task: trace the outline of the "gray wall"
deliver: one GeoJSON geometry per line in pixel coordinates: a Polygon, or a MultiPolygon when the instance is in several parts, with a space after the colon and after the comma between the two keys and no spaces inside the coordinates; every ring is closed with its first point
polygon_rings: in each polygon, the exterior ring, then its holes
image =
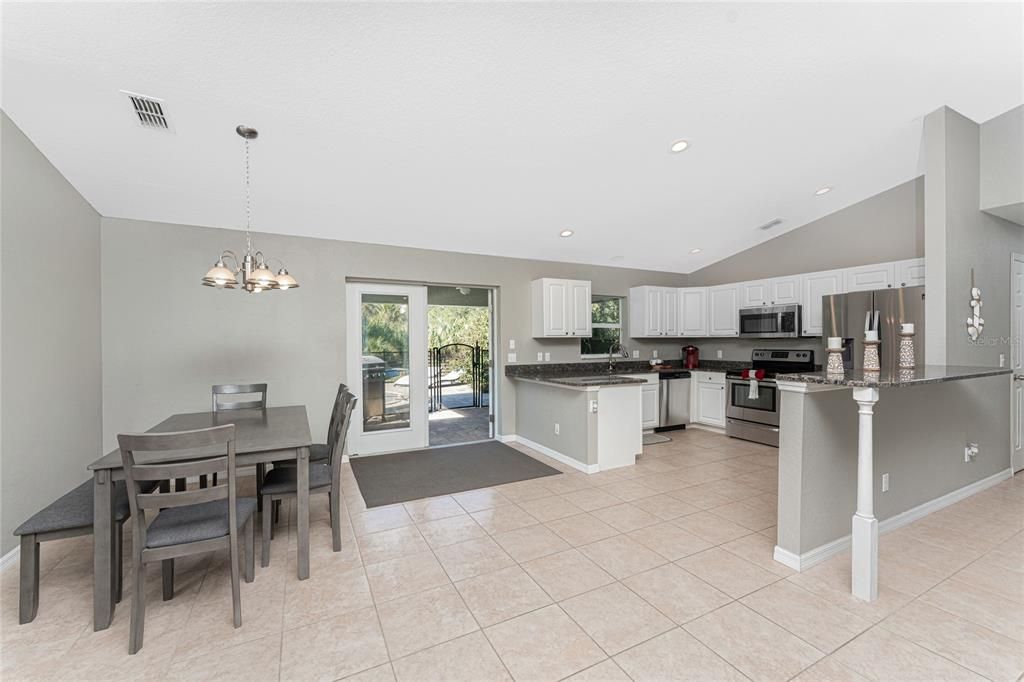
{"type": "MultiPolygon", "coordinates": [[[[498,433],[515,433],[515,406],[512,383],[503,376],[509,339],[515,338],[519,362],[536,362],[536,352],[550,352],[552,363],[580,360],[578,339],[532,340],[530,281],[543,276],[591,279],[595,294],[627,295],[629,287],[642,284],[684,286],[683,275],[584,265],[514,259],[265,234],[255,235],[256,245],[266,253],[282,258],[302,286],[293,291],[255,295],[200,287],[199,280],[223,248],[239,249],[245,242],[241,231],[106,218],[102,220],[102,247],[104,444],[113,449],[117,432],[148,428],[173,412],[207,409],[211,383],[256,380],[270,382],[270,404],[307,404],[315,438],[323,439],[337,382],[345,379],[345,278],[372,278],[498,287],[498,337],[500,341],[496,370],[503,395],[498,420],[498,433]]],[[[632,340],[627,344],[648,359],[653,348],[663,357],[679,357],[679,341],[653,342],[632,340]]]]}
{"type": "Polygon", "coordinates": [[[924,254],[923,179],[917,178],[771,239],[749,249],[689,274],[687,282],[691,286],[714,285],[920,257],[924,254]]]}
{"type": "Polygon", "coordinates": [[[88,478],[86,466],[101,453],[100,217],[4,113],[0,112],[0,174],[3,178],[0,247],[0,303],[3,321],[0,333],[0,422],[3,428],[0,437],[0,553],[6,553],[17,544],[11,531],[39,508],[88,478]]]}
{"type": "Polygon", "coordinates": [[[590,413],[588,407],[590,399],[597,399],[597,393],[534,383],[527,381],[515,381],[518,424],[516,434],[574,459],[585,465],[597,465],[597,431],[598,415],[590,413]],[[560,433],[555,436],[552,423],[560,424],[560,433]]]}
{"type": "Polygon", "coordinates": [[[1024,228],[980,210],[980,125],[945,106],[925,118],[926,208],[926,284],[928,295],[926,302],[926,363],[997,367],[1001,353],[1009,360],[1011,319],[1010,278],[1012,252],[1024,253],[1024,228]],[[972,267],[976,284],[983,292],[984,335],[976,344],[966,335],[965,321],[971,311],[969,307],[972,267]]]}
{"type": "Polygon", "coordinates": [[[981,176],[980,187],[980,208],[1024,225],[1024,104],[982,123],[980,133],[981,176]]]}
{"type": "MultiPolygon", "coordinates": [[[[1010,377],[1001,376],[896,389],[883,389],[874,410],[874,500],[876,517],[881,521],[1009,468],[1010,413],[1005,407],[1010,377]],[[979,455],[970,463],[963,462],[964,445],[968,442],[979,443],[979,455]],[[890,473],[890,491],[881,493],[881,475],[890,473]]],[[[858,422],[857,405],[848,389],[805,394],[783,393],[780,451],[779,546],[800,555],[851,533],[851,517],[856,508],[858,422]]]]}

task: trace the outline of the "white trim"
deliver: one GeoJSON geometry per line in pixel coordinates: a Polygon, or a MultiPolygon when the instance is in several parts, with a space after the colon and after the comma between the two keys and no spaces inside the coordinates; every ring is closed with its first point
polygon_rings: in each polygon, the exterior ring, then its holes
{"type": "Polygon", "coordinates": [[[499,442],[508,443],[512,442],[519,443],[555,460],[588,474],[596,473],[601,470],[597,464],[587,465],[569,456],[518,435],[512,434],[510,435],[500,435],[498,438],[499,442]]]}
{"type": "MultiPolygon", "coordinates": [[[[1012,469],[1008,468],[992,475],[879,522],[879,533],[884,534],[898,529],[944,508],[978,493],[1012,477],[1012,469]]],[[[774,550],[774,559],[780,563],[797,571],[806,570],[849,549],[851,545],[851,536],[847,535],[798,555],[777,545],[774,550]]]]}
{"type": "Polygon", "coordinates": [[[726,432],[724,428],[717,427],[710,425],[697,422],[691,422],[686,424],[686,429],[694,429],[702,431],[705,431],[722,435],[726,435],[726,432]]]}
{"type": "Polygon", "coordinates": [[[7,569],[7,567],[18,562],[20,557],[20,541],[13,549],[1,557],[0,558],[0,572],[7,569]]]}

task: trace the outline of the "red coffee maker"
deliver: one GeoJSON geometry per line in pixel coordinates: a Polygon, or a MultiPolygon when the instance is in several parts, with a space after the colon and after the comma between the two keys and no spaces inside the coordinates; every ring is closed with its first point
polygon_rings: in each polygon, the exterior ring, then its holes
{"type": "Polygon", "coordinates": [[[684,355],[684,365],[686,369],[696,369],[699,364],[699,349],[695,346],[689,345],[682,348],[682,351],[684,355]]]}

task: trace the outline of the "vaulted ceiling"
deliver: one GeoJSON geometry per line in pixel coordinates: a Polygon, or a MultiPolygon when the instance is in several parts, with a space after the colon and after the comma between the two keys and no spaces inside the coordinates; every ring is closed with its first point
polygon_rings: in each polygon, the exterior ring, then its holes
{"type": "Polygon", "coordinates": [[[243,225],[242,143],[233,130],[240,122],[260,129],[253,150],[255,230],[500,255],[689,272],[917,176],[922,117],[943,104],[981,122],[1022,102],[1022,4],[939,4],[353,3],[4,3],[2,108],[104,216],[226,227],[243,225]],[[141,128],[122,90],[165,99],[173,133],[141,128]],[[776,217],[784,222],[769,233],[755,229],[776,217]],[[690,148],[675,155],[668,147],[681,138],[690,148]]]}

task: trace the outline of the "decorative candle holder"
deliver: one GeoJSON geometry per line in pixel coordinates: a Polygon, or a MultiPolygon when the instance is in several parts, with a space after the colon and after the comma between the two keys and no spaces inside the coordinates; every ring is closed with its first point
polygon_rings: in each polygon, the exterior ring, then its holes
{"type": "Polygon", "coordinates": [[[900,369],[913,369],[915,365],[914,333],[909,333],[901,332],[898,359],[898,365],[900,369]]]}
{"type": "Polygon", "coordinates": [[[828,350],[826,370],[829,373],[843,374],[845,370],[843,361],[842,350],[828,350]]]}
{"type": "Polygon", "coordinates": [[[879,348],[880,342],[876,340],[870,341],[865,339],[864,344],[863,371],[880,371],[880,365],[879,348]]]}

